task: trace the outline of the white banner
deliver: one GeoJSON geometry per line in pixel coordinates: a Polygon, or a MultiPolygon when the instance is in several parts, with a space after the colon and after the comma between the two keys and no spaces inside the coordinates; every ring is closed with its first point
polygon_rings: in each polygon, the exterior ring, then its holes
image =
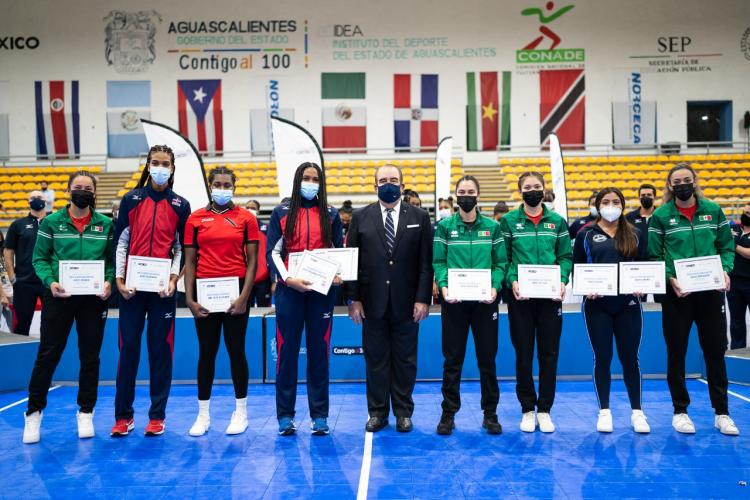
{"type": "Polygon", "coordinates": [[[272,115],[269,109],[250,109],[251,133],[251,144],[253,154],[270,154],[272,150],[271,116],[279,116],[293,122],[294,118],[294,109],[285,108],[274,110],[275,115],[272,115]]]}
{"type": "Polygon", "coordinates": [[[175,157],[174,191],[188,200],[193,211],[208,205],[209,201],[208,189],[202,161],[197,149],[189,140],[173,129],[165,125],[147,120],[141,120],[148,143],[149,148],[155,145],[167,145],[173,150],[175,157]]]}
{"type": "Polygon", "coordinates": [[[617,145],[631,145],[635,146],[643,144],[645,148],[649,148],[656,143],[656,123],[657,103],[653,101],[641,101],[637,102],[612,102],[613,130],[613,142],[617,145]]]}
{"type": "Polygon", "coordinates": [[[435,207],[439,198],[446,198],[450,196],[451,192],[451,165],[452,157],[453,137],[445,137],[439,142],[436,153],[435,166],[435,207]]]}
{"type": "Polygon", "coordinates": [[[305,162],[315,163],[322,168],[324,167],[322,153],[318,144],[310,133],[300,125],[279,117],[271,117],[273,142],[277,173],[277,181],[280,199],[292,195],[294,173],[298,166],[305,162]]]}
{"type": "Polygon", "coordinates": [[[555,195],[554,206],[554,211],[563,217],[566,221],[568,220],[567,203],[567,197],[565,181],[564,163],[559,140],[556,134],[552,133],[549,137],[550,162],[552,179],[552,187],[555,195]]]}

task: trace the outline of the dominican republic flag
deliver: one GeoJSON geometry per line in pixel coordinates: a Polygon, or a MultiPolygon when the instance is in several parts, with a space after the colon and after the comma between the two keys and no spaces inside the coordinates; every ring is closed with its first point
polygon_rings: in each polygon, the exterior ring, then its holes
{"type": "Polygon", "coordinates": [[[366,118],[365,95],[365,73],[321,73],[321,82],[323,110],[322,116],[323,130],[322,138],[323,148],[334,148],[338,149],[353,148],[362,149],[366,147],[366,118]]]}
{"type": "Polygon", "coordinates": [[[543,70],[539,71],[540,85],[540,143],[547,146],[549,133],[555,132],[562,146],[569,145],[583,147],[585,140],[585,84],[584,71],[580,69],[573,69],[569,70],[543,70]]]}
{"type": "Polygon", "coordinates": [[[150,119],[150,81],[107,81],[107,114],[108,156],[117,158],[128,157],[137,157],[149,149],[140,119],[150,119]]]}
{"type": "Polygon", "coordinates": [[[80,153],[79,81],[35,81],[35,90],[37,141],[37,155],[44,158],[77,158],[80,153]]]}
{"type": "Polygon", "coordinates": [[[422,148],[436,148],[438,143],[438,75],[432,74],[413,75],[409,74],[394,74],[394,141],[396,149],[418,151],[422,148]]]}
{"type": "Polygon", "coordinates": [[[471,151],[479,151],[494,150],[500,145],[510,145],[510,95],[511,73],[507,71],[502,73],[502,93],[499,92],[498,72],[467,72],[467,149],[471,151]]]}
{"type": "Polygon", "coordinates": [[[178,80],[178,106],[179,132],[191,140],[197,147],[201,153],[217,154],[223,152],[223,132],[221,98],[221,80],[178,80]]]}

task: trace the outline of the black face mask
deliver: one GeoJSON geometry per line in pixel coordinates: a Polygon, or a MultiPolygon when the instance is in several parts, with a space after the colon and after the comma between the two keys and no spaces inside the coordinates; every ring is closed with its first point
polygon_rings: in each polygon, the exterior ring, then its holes
{"type": "Polygon", "coordinates": [[[94,204],[94,200],[95,198],[93,193],[89,191],[83,190],[72,190],[71,193],[71,201],[77,208],[84,209],[88,207],[92,207],[94,204]]]}
{"type": "Polygon", "coordinates": [[[694,195],[695,189],[693,182],[688,184],[682,184],[676,185],[672,187],[673,193],[675,197],[682,201],[687,201],[694,195]]]}
{"type": "Polygon", "coordinates": [[[477,196],[457,196],[457,203],[462,210],[467,213],[472,211],[476,207],[477,203],[477,196]]]}
{"type": "Polygon", "coordinates": [[[640,201],[642,207],[648,210],[652,207],[654,203],[654,199],[649,197],[642,197],[641,196],[640,201]]]}
{"type": "Polygon", "coordinates": [[[744,213],[742,213],[740,218],[742,226],[749,227],[750,227],[750,215],[748,215],[744,213]]]}
{"type": "Polygon", "coordinates": [[[522,193],[522,197],[525,204],[530,207],[536,207],[543,200],[544,194],[542,190],[534,190],[530,191],[526,191],[522,193]]]}

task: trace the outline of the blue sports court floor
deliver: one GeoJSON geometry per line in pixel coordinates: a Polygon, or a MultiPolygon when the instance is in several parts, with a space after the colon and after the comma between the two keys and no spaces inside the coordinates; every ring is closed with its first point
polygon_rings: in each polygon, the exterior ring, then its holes
{"type": "Polygon", "coordinates": [[[448,438],[433,433],[440,413],[440,386],[436,383],[419,383],[416,390],[415,432],[399,435],[391,418],[391,427],[373,436],[368,470],[364,427],[366,410],[363,384],[336,384],[331,386],[331,436],[314,438],[309,433],[304,386],[300,386],[298,417],[304,424],[296,437],[277,437],[273,385],[251,385],[249,399],[250,428],[245,435],[230,437],[223,434],[234,404],[231,385],[216,385],[212,405],[212,429],[206,437],[192,438],[186,434],[196,414],[196,386],[174,386],[169,404],[166,435],[156,438],[143,438],[149,389],[138,386],[136,406],[136,432],[123,439],[111,439],[107,434],[113,419],[113,386],[101,387],[95,418],[97,437],[86,441],[77,439],[75,419],[75,387],[61,387],[51,392],[43,422],[41,444],[26,446],[21,443],[24,403],[12,405],[26,396],[22,392],[0,394],[0,497],[108,498],[335,498],[339,500],[367,493],[368,498],[729,498],[750,496],[750,445],[750,387],[731,386],[730,408],[743,434],[737,438],[722,436],[714,428],[706,387],[699,379],[688,382],[693,404],[690,411],[698,432],[693,436],[679,435],[671,427],[671,408],[665,380],[644,381],[644,408],[653,430],[650,435],[634,435],[629,424],[629,409],[622,382],[614,381],[612,403],[616,432],[606,436],[595,432],[597,407],[591,382],[560,382],[553,416],[559,430],[552,435],[524,434],[518,429],[519,409],[511,383],[501,383],[501,419],[505,433],[494,437],[482,433],[478,383],[463,383],[463,408],[457,417],[457,431],[448,438]]]}

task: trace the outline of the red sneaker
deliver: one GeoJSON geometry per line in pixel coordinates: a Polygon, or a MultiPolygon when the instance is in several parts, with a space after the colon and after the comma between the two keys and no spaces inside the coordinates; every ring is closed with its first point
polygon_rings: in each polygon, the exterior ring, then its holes
{"type": "Polygon", "coordinates": [[[163,434],[165,430],[165,420],[151,419],[145,429],[145,436],[155,436],[163,434]]]}
{"type": "Polygon", "coordinates": [[[116,420],[115,424],[111,430],[111,437],[123,437],[128,435],[134,428],[134,418],[128,419],[120,419],[116,420]]]}

